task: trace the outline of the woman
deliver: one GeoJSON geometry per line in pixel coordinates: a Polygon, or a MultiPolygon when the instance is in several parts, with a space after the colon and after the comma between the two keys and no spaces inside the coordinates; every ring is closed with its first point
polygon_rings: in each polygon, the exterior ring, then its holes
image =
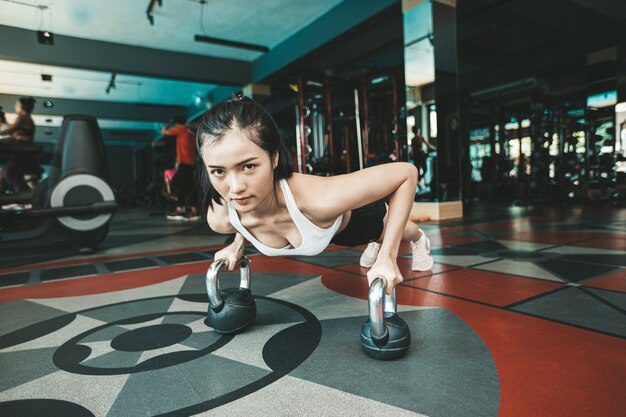
{"type": "Polygon", "coordinates": [[[260,252],[269,256],[318,255],[331,243],[352,246],[370,243],[361,260],[372,267],[366,276],[370,282],[379,275],[385,279],[387,293],[404,280],[396,261],[401,240],[413,242],[413,270],[429,270],[433,265],[428,239],[415,224],[407,221],[413,202],[417,180],[416,167],[407,163],[392,163],[373,167],[349,174],[326,177],[293,173],[291,157],[279,136],[275,122],[261,106],[243,96],[219,104],[205,113],[198,128],[197,145],[203,164],[203,188],[209,226],[218,233],[236,234],[233,242],[215,254],[215,259],[225,258],[228,262],[228,269],[232,271],[243,254],[245,239],[251,242],[260,252]],[[384,198],[389,198],[389,205],[385,204],[384,198]]]}
{"type": "Polygon", "coordinates": [[[418,174],[420,179],[424,179],[428,169],[427,160],[428,160],[428,151],[435,151],[437,149],[425,139],[421,134],[420,129],[413,125],[412,131],[414,135],[412,143],[412,151],[414,163],[418,170],[418,174]],[[424,151],[424,144],[428,150],[424,151]]]}
{"type": "MultiPolygon", "coordinates": [[[[12,125],[5,129],[0,131],[0,136],[11,135],[0,140],[5,141],[12,141],[20,143],[32,143],[34,139],[35,129],[35,125],[31,115],[35,103],[35,99],[31,97],[27,98],[18,98],[15,104],[15,110],[17,117],[12,125]]],[[[6,177],[13,185],[15,193],[20,193],[28,190],[28,186],[24,178],[24,176],[33,165],[32,158],[26,154],[14,154],[8,163],[6,169],[6,177]]]]}
{"type": "Polygon", "coordinates": [[[7,121],[5,113],[3,110],[2,106],[0,106],[0,131],[6,129],[9,125],[7,121]]]}

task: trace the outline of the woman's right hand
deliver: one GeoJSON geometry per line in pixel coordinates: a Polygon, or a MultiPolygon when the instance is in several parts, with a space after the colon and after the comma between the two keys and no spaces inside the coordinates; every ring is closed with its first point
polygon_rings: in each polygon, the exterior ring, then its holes
{"type": "Polygon", "coordinates": [[[236,268],[240,261],[243,256],[244,252],[245,245],[242,245],[236,242],[234,242],[214,254],[214,260],[225,259],[227,262],[226,266],[227,270],[232,271],[236,268]]]}

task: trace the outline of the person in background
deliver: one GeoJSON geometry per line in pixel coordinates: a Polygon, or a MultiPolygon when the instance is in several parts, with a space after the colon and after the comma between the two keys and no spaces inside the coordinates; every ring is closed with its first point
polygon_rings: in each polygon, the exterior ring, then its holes
{"type": "Polygon", "coordinates": [[[196,162],[197,155],[195,143],[195,134],[187,127],[184,116],[176,116],[161,129],[161,133],[164,135],[176,136],[176,172],[171,181],[171,188],[177,199],[177,206],[176,210],[167,214],[167,219],[171,220],[194,221],[200,220],[200,216],[197,208],[196,187],[196,162]]]}
{"type": "MultiPolygon", "coordinates": [[[[3,130],[9,127],[9,123],[7,121],[5,113],[3,110],[2,106],[0,106],[0,130],[3,130]]],[[[0,166],[0,194],[3,194],[5,189],[5,181],[4,179],[5,175],[4,171],[3,166],[0,166]]]]}
{"type": "Polygon", "coordinates": [[[5,113],[3,110],[2,106],[0,106],[0,130],[3,130],[9,127],[9,123],[7,121],[5,113]]]}
{"type": "Polygon", "coordinates": [[[414,164],[418,169],[419,183],[424,189],[423,182],[428,168],[427,164],[428,154],[429,151],[436,151],[436,148],[425,139],[421,134],[420,130],[416,126],[412,126],[412,131],[414,135],[412,142],[412,153],[414,164]],[[424,152],[424,144],[428,150],[424,152]]]}
{"type": "MultiPolygon", "coordinates": [[[[12,125],[0,131],[0,137],[7,135],[10,136],[0,139],[0,141],[11,141],[17,143],[21,143],[28,144],[34,142],[35,129],[35,125],[31,115],[34,108],[35,99],[31,97],[26,98],[22,97],[17,100],[15,104],[15,110],[17,117],[12,125]]],[[[16,154],[11,157],[6,167],[5,176],[12,184],[16,194],[22,193],[29,190],[29,188],[23,176],[32,168],[34,163],[31,156],[27,154],[16,154]]]]}

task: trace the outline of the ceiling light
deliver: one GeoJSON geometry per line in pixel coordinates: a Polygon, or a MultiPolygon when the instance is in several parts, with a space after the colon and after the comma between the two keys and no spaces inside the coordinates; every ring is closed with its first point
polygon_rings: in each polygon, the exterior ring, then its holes
{"type": "Polygon", "coordinates": [[[211,43],[229,47],[251,50],[265,53],[269,52],[270,48],[260,45],[247,43],[228,40],[200,35],[195,35],[195,41],[200,42],[211,43]]]}
{"type": "Polygon", "coordinates": [[[105,90],[107,95],[111,93],[110,92],[111,90],[116,88],[116,86],[115,81],[117,73],[112,73],[111,78],[109,84],[105,90]]]}
{"type": "Polygon", "coordinates": [[[54,43],[54,35],[52,32],[46,31],[38,31],[37,34],[39,43],[41,44],[48,45],[53,45],[54,43]]]}
{"type": "Polygon", "coordinates": [[[154,25],[154,18],[153,14],[157,4],[161,7],[162,7],[162,0],[150,0],[150,2],[146,11],[147,17],[151,25],[154,25]]]}

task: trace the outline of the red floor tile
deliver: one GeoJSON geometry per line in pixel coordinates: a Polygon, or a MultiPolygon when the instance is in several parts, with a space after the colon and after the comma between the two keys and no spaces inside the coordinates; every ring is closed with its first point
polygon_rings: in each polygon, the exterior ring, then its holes
{"type": "Polygon", "coordinates": [[[585,287],[586,286],[603,289],[618,291],[626,293],[626,269],[621,269],[616,272],[606,276],[585,283],[585,287]]]}
{"type": "Polygon", "coordinates": [[[452,246],[465,244],[483,240],[487,238],[456,236],[446,235],[432,234],[428,234],[429,238],[431,242],[431,246],[434,247],[452,246]]]}
{"type": "Polygon", "coordinates": [[[77,265],[90,264],[98,262],[104,262],[138,258],[150,256],[154,256],[203,251],[222,248],[225,245],[212,245],[210,246],[203,246],[182,248],[145,252],[133,253],[125,255],[96,255],[92,257],[88,257],[63,261],[55,261],[30,264],[7,268],[0,268],[0,274],[39,269],[47,269],[59,267],[65,267],[77,265]]]}
{"type": "MultiPolygon", "coordinates": [[[[411,260],[404,258],[398,258],[398,265],[405,280],[426,276],[458,268],[458,267],[450,265],[435,263],[430,271],[411,271],[411,260]]],[[[370,268],[363,268],[356,264],[352,264],[348,265],[342,266],[336,268],[344,271],[356,273],[366,276],[367,272],[370,268]]]]}
{"type": "Polygon", "coordinates": [[[171,280],[188,274],[205,273],[212,261],[205,261],[194,263],[154,268],[81,278],[49,282],[33,285],[15,287],[0,289],[0,303],[31,298],[56,298],[103,293],[141,287],[171,280]]]}
{"type": "Polygon", "coordinates": [[[503,306],[561,287],[560,283],[531,279],[498,273],[468,269],[456,270],[458,271],[447,272],[407,283],[407,285],[433,291],[438,293],[451,295],[498,306],[503,306]]]}
{"type": "MultiPolygon", "coordinates": [[[[596,333],[502,309],[490,307],[405,287],[400,287],[397,293],[398,304],[440,307],[445,308],[467,323],[481,338],[489,350],[497,367],[500,385],[500,402],[499,417],[623,416],[624,380],[626,373],[626,341],[619,338],[596,333]]],[[[342,277],[337,273],[333,276],[324,276],[322,282],[330,288],[343,294],[363,299],[367,298],[367,288],[357,284],[359,277],[342,277]]]]}
{"type": "Polygon", "coordinates": [[[548,244],[569,244],[570,242],[574,242],[578,240],[587,239],[598,235],[597,233],[587,232],[552,232],[533,231],[500,238],[506,240],[523,241],[548,244]]]}
{"type": "Polygon", "coordinates": [[[495,231],[504,232],[509,231],[513,233],[517,233],[524,232],[529,230],[529,223],[527,219],[518,219],[516,220],[496,222],[492,223],[480,224],[474,227],[476,230],[480,230],[495,231]]]}
{"type": "MultiPolygon", "coordinates": [[[[85,295],[103,293],[141,287],[163,282],[189,274],[205,274],[212,261],[199,262],[140,270],[128,271],[104,275],[48,282],[32,285],[4,288],[0,288],[0,303],[31,298],[56,298],[85,295]]],[[[252,273],[257,272],[284,272],[325,275],[329,270],[315,265],[281,257],[274,258],[259,255],[250,257],[252,273]]],[[[367,280],[364,285],[367,289],[367,280]]]]}
{"type": "Polygon", "coordinates": [[[606,249],[617,250],[622,250],[626,251],[626,238],[613,237],[609,236],[601,236],[593,239],[578,243],[574,244],[573,246],[585,247],[606,249]]]}

